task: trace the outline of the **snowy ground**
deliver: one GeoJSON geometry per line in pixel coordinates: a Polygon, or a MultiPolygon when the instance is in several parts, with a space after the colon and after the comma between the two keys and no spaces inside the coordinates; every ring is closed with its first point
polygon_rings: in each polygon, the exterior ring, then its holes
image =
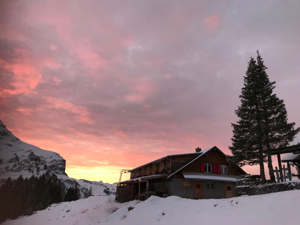
{"type": "Polygon", "coordinates": [[[45,225],[43,224],[52,225],[57,225],[61,224],[66,225],[79,225],[98,224],[98,222],[106,218],[115,211],[122,206],[126,205],[126,203],[121,204],[114,201],[115,197],[114,195],[110,196],[91,196],[91,197],[71,202],[63,202],[58,204],[54,204],[50,206],[46,209],[38,212],[30,216],[20,217],[15,220],[7,221],[2,225],[45,225]]]}
{"type": "Polygon", "coordinates": [[[255,196],[245,196],[228,199],[193,200],[176,197],[161,198],[157,197],[152,197],[143,202],[134,201],[122,204],[114,202],[114,196],[95,196],[73,202],[69,202],[53,205],[46,209],[28,217],[23,217],[13,221],[7,221],[3,225],[26,225],[51,224],[55,225],[62,224],[66,225],[83,224],[132,225],[140,225],[161,224],[165,225],[188,224],[198,224],[213,225],[217,224],[230,225],[234,224],[253,225],[282,225],[299,224],[300,218],[300,190],[293,190],[284,192],[255,196]]]}

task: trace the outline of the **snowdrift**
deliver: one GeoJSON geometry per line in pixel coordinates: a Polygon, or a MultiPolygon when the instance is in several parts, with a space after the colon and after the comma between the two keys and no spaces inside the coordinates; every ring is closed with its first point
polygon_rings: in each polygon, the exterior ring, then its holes
{"type": "Polygon", "coordinates": [[[118,225],[148,225],[161,224],[168,225],[197,224],[214,225],[218,224],[227,225],[237,224],[250,225],[257,224],[270,225],[299,224],[300,218],[299,210],[300,206],[300,190],[289,191],[264,195],[252,196],[245,196],[228,199],[192,200],[172,196],[167,198],[161,198],[153,196],[143,202],[134,201],[122,204],[114,202],[114,196],[96,196],[72,202],[62,203],[58,205],[53,205],[42,211],[38,212],[32,216],[20,218],[13,221],[8,221],[3,224],[7,225],[15,225],[20,224],[24,225],[41,224],[47,224],[52,225],[63,224],[67,225],[76,224],[95,224],[118,225]]]}

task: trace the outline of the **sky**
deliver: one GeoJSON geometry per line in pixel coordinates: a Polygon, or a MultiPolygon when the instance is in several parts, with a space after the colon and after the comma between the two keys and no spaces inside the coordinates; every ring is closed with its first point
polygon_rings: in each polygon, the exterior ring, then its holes
{"type": "MultiPolygon", "coordinates": [[[[121,169],[130,169],[166,155],[194,152],[196,147],[205,148],[217,145],[225,154],[230,154],[232,131],[231,123],[237,122],[235,111],[240,104],[240,96],[244,77],[250,57],[255,57],[258,49],[267,67],[267,72],[271,81],[276,81],[275,94],[286,103],[289,121],[300,127],[299,109],[300,83],[300,4],[298,0],[277,1],[239,0],[217,1],[186,0],[102,1],[60,1],[14,0],[0,2],[0,118],[10,131],[23,141],[58,153],[67,160],[67,174],[71,177],[112,183],[118,181],[121,169]]],[[[259,173],[258,167],[245,167],[246,172],[259,173]]],[[[293,143],[300,142],[299,134],[293,143]]]]}

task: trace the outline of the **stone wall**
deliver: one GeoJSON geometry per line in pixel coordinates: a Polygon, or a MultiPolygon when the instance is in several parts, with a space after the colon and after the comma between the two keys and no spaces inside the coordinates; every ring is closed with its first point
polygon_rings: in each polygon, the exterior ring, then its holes
{"type": "Polygon", "coordinates": [[[295,181],[297,182],[289,182],[277,183],[261,185],[251,185],[237,186],[236,189],[236,196],[247,195],[256,195],[272,193],[284,191],[293,190],[300,190],[300,181],[295,181]]]}

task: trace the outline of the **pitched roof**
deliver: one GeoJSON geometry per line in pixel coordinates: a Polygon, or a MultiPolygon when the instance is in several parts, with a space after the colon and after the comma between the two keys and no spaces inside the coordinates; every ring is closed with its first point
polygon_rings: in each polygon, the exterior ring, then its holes
{"type": "Polygon", "coordinates": [[[215,148],[217,149],[225,155],[224,153],[215,146],[209,148],[202,150],[204,151],[198,152],[201,153],[201,154],[186,164],[173,173],[166,178],[168,179],[183,169],[198,159],[204,155],[211,150],[215,148]]]}
{"type": "Polygon", "coordinates": [[[134,170],[138,169],[147,165],[148,165],[159,162],[169,157],[181,156],[188,155],[194,155],[196,156],[200,154],[204,154],[201,152],[205,151],[204,150],[200,152],[188,153],[180,154],[168,155],[164,157],[158,159],[145,164],[135,168],[129,171],[130,172],[134,170]]]}
{"type": "Polygon", "coordinates": [[[300,159],[300,154],[288,153],[282,158],[282,162],[297,161],[299,161],[300,159]]]}

